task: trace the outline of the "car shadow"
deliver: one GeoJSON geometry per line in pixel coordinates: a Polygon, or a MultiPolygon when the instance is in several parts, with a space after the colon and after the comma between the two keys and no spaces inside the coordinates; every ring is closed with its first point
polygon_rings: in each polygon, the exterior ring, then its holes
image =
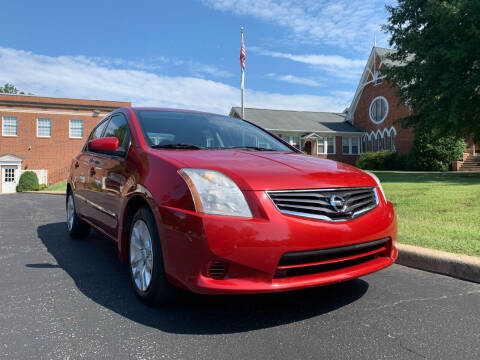
{"type": "Polygon", "coordinates": [[[162,307],[150,307],[141,302],[136,296],[129,279],[127,267],[118,260],[116,245],[96,231],[92,231],[89,237],[83,240],[71,240],[67,233],[66,223],[58,222],[37,227],[38,236],[56,260],[58,265],[48,263],[40,264],[25,264],[36,271],[51,271],[47,269],[59,267],[64,270],[74,281],[79,290],[90,299],[102,306],[135,322],[170,333],[187,334],[210,334],[233,333],[272,327],[299,321],[331,312],[355,301],[363,296],[368,288],[368,282],[358,279],[338,284],[300,291],[273,294],[230,296],[226,295],[216,296],[185,294],[177,303],[162,307]]]}

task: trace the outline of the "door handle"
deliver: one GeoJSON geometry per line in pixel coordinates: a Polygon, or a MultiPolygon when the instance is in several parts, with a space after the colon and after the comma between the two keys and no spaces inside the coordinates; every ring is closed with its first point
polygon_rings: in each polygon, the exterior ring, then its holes
{"type": "Polygon", "coordinates": [[[93,176],[96,174],[95,168],[93,167],[91,167],[90,170],[90,175],[93,176]]]}

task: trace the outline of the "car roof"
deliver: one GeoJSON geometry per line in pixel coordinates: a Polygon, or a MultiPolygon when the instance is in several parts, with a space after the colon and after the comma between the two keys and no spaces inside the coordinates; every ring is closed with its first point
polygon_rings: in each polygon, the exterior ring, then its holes
{"type": "Polygon", "coordinates": [[[226,116],[227,115],[201,111],[185,109],[168,108],[156,107],[131,107],[132,110],[138,110],[143,111],[141,110],[156,111],[166,111],[177,112],[192,113],[205,114],[228,117],[226,116]]]}

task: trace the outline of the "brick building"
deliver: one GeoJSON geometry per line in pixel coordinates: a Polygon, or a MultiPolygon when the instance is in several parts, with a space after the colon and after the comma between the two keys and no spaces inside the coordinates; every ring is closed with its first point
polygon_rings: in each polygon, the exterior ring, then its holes
{"type": "MultiPolygon", "coordinates": [[[[382,74],[382,66],[398,66],[402,64],[392,63],[387,57],[393,50],[377,47],[373,47],[357,88],[352,102],[347,111],[346,120],[365,131],[365,135],[362,139],[362,151],[378,151],[384,149],[394,150],[402,154],[407,153],[412,146],[414,135],[412,127],[404,130],[396,120],[409,116],[411,110],[406,104],[402,103],[394,88],[387,82],[382,74]]],[[[466,138],[467,148],[462,161],[452,165],[452,170],[459,170],[463,167],[467,170],[478,170],[480,166],[480,144],[475,144],[471,139],[466,138]]]]}
{"type": "Polygon", "coordinates": [[[106,114],[119,107],[130,106],[130,102],[123,102],[58,98],[32,96],[0,94],[0,118],[1,122],[0,145],[0,166],[1,172],[0,193],[14,192],[22,171],[33,170],[37,173],[40,182],[49,185],[66,178],[72,157],[82,148],[88,135],[93,128],[106,114]]]}
{"type": "MultiPolygon", "coordinates": [[[[407,153],[412,146],[414,136],[412,128],[404,129],[396,122],[410,113],[409,107],[401,102],[393,87],[385,79],[381,69],[386,65],[395,66],[401,65],[392,63],[386,57],[392,50],[373,46],[352,101],[349,107],[341,114],[313,112],[253,109],[245,109],[245,119],[265,128],[287,140],[293,145],[311,155],[327,158],[352,164],[356,161],[360,152],[387,150],[396,151],[401,154],[407,153]]],[[[464,160],[470,158],[478,159],[477,164],[480,168],[480,156],[480,144],[475,144],[467,138],[467,152],[464,156],[464,160]]],[[[240,117],[240,108],[231,108],[230,116],[240,117]]],[[[452,168],[456,170],[463,165],[459,163],[452,168]]]]}
{"type": "Polygon", "coordinates": [[[390,50],[377,47],[373,47],[355,93],[354,97],[350,106],[347,111],[347,115],[346,119],[364,130],[365,134],[362,139],[362,151],[377,151],[386,149],[396,151],[402,154],[407,153],[411,148],[413,141],[413,129],[403,129],[396,121],[401,118],[408,116],[410,112],[410,108],[401,102],[395,91],[386,80],[381,71],[382,67],[386,64],[391,65],[385,57],[390,50]]]}
{"type": "MultiPolygon", "coordinates": [[[[346,114],[322,112],[292,111],[259,109],[245,108],[245,119],[254,123],[274,133],[297,148],[302,150],[311,155],[335,160],[347,163],[354,164],[361,150],[361,140],[364,135],[364,131],[360,128],[346,121],[346,114]]],[[[231,117],[241,118],[241,109],[237,107],[232,107],[230,114],[231,117]]]]}

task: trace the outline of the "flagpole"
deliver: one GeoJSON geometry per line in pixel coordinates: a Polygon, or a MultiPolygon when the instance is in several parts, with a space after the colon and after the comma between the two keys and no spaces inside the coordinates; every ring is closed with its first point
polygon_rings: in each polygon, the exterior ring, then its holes
{"type": "MultiPolygon", "coordinates": [[[[245,79],[244,69],[242,66],[241,75],[241,118],[244,119],[245,112],[244,103],[244,77],[245,79]]],[[[244,36],[243,31],[244,33],[244,29],[243,25],[240,29],[241,33],[241,46],[243,49],[244,45],[244,36]]]]}

